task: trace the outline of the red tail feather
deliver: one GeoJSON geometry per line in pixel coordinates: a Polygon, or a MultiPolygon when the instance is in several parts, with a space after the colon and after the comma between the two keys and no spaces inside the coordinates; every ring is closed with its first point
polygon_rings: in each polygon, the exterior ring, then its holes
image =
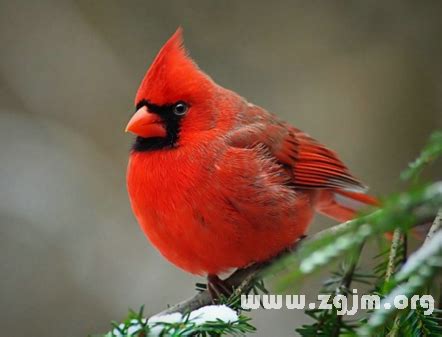
{"type": "Polygon", "coordinates": [[[380,204],[377,199],[369,195],[361,193],[338,190],[324,190],[320,192],[319,200],[316,207],[317,211],[325,215],[338,221],[347,221],[353,219],[356,215],[358,211],[366,206],[379,206],[380,204]]]}

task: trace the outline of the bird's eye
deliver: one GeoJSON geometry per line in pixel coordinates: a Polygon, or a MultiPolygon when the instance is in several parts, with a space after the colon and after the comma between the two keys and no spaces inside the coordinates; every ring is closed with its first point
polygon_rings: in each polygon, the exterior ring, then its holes
{"type": "Polygon", "coordinates": [[[175,115],[180,116],[184,115],[187,111],[188,110],[188,106],[184,103],[183,102],[179,102],[174,106],[173,111],[175,115]]]}

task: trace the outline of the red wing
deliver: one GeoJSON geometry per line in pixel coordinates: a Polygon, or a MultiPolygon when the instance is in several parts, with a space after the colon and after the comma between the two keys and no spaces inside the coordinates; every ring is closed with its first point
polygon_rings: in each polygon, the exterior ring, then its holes
{"type": "Polygon", "coordinates": [[[299,130],[287,124],[279,122],[275,117],[265,112],[258,107],[254,107],[256,113],[260,113],[260,116],[254,119],[253,123],[239,128],[229,134],[229,142],[232,146],[239,147],[253,147],[259,144],[263,144],[268,147],[271,152],[279,162],[286,165],[292,169],[293,183],[297,188],[304,188],[309,189],[314,188],[323,189],[327,188],[340,189],[359,192],[363,191],[367,188],[349,173],[347,168],[337,156],[335,152],[331,151],[311,137],[299,130]]]}
{"type": "MultiPolygon", "coordinates": [[[[336,153],[330,150],[315,140],[304,133],[293,128],[289,132],[288,139],[296,140],[295,145],[290,145],[296,148],[295,160],[292,160],[289,165],[293,167],[294,181],[296,186],[308,188],[335,188],[361,192],[367,188],[354,177],[350,173],[347,168],[338,157],[336,153]]],[[[289,150],[281,149],[282,152],[294,150],[289,150]]]]}

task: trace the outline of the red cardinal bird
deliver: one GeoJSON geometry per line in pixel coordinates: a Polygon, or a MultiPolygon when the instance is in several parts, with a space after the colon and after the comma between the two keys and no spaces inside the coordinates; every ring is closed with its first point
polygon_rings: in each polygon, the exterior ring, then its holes
{"type": "Polygon", "coordinates": [[[127,175],[127,185],[133,211],[143,230],[153,244],[171,263],[193,274],[207,274],[209,278],[229,270],[268,260],[290,246],[304,234],[316,211],[340,221],[351,219],[355,214],[355,206],[363,204],[377,204],[375,199],[362,193],[366,189],[348,170],[336,154],[305,133],[235,93],[218,85],[193,62],[183,47],[182,32],[180,28],[162,48],[142,81],[135,98],[136,112],[125,129],[137,135],[130,156],[127,175]]]}

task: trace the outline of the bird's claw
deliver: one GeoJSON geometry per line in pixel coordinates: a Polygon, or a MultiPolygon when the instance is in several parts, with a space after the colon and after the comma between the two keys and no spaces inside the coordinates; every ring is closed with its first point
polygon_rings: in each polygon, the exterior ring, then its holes
{"type": "Polygon", "coordinates": [[[207,278],[208,282],[207,287],[208,290],[213,303],[219,303],[222,298],[228,298],[232,295],[233,291],[233,288],[227,284],[224,280],[220,279],[217,275],[213,275],[209,274],[207,278]]]}

